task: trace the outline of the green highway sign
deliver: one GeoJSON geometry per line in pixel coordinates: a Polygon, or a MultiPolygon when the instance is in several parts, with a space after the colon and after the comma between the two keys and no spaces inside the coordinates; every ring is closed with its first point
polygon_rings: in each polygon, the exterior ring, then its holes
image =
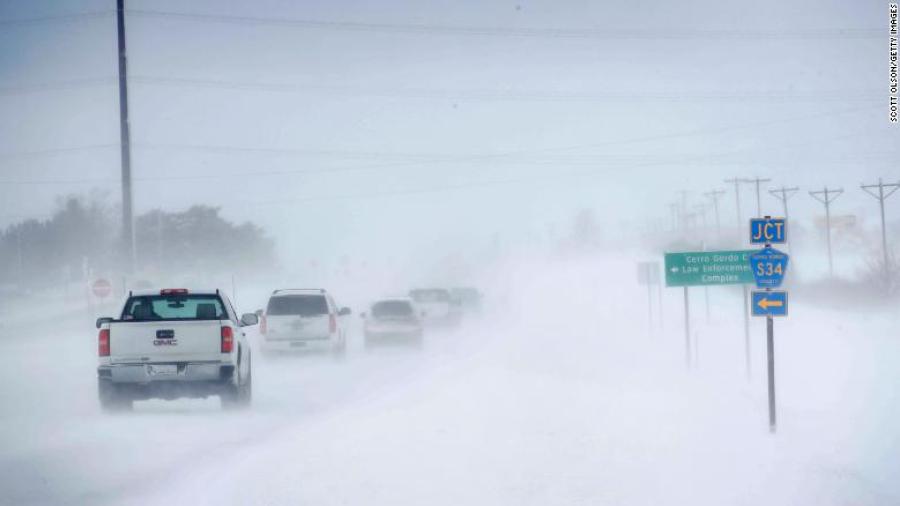
{"type": "Polygon", "coordinates": [[[736,251],[713,251],[665,253],[665,275],[666,285],[670,287],[739,284],[751,284],[755,282],[750,262],[750,256],[757,250],[740,250],[736,251]]]}

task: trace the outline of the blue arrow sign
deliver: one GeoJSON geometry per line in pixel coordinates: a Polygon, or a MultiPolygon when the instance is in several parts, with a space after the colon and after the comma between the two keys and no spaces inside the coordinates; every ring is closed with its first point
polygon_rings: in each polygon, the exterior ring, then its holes
{"type": "Polygon", "coordinates": [[[788,296],[786,291],[752,291],[751,306],[753,316],[787,316],[788,308],[788,296]]]}
{"type": "Polygon", "coordinates": [[[787,254],[769,247],[766,247],[759,251],[750,255],[750,261],[752,273],[754,277],[758,288],[776,288],[780,286],[787,271],[789,258],[787,254]]]}
{"type": "Polygon", "coordinates": [[[750,222],[750,240],[751,244],[781,244],[786,242],[786,220],[783,218],[775,218],[768,217],[764,218],[753,218],[750,222]]]}

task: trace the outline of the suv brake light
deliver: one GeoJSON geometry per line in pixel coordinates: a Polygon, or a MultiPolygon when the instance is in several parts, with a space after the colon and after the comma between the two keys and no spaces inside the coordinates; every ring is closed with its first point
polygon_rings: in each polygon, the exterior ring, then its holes
{"type": "Polygon", "coordinates": [[[332,313],[333,314],[329,314],[329,332],[333,334],[334,333],[336,332],[336,318],[334,314],[332,313]]]}
{"type": "Polygon", "coordinates": [[[222,326],[221,329],[221,353],[231,353],[233,350],[234,341],[233,334],[233,329],[229,326],[222,326]]]}
{"type": "Polygon", "coordinates": [[[265,314],[260,316],[259,325],[259,333],[265,335],[267,332],[267,325],[266,318],[265,314]]]}
{"type": "Polygon", "coordinates": [[[110,329],[100,329],[98,336],[98,356],[104,357],[110,355],[110,329]]]}

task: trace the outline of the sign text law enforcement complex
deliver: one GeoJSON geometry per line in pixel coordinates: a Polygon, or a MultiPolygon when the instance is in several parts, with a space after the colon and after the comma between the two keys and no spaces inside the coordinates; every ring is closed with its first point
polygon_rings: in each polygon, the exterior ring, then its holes
{"type": "Polygon", "coordinates": [[[666,285],[670,287],[739,284],[753,284],[754,278],[750,263],[750,256],[756,250],[739,250],[735,251],[721,251],[665,253],[665,271],[666,285]]]}

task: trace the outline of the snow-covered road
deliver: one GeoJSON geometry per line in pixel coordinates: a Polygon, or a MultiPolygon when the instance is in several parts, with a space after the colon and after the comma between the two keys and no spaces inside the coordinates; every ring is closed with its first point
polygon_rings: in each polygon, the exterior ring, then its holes
{"type": "Polygon", "coordinates": [[[694,326],[699,345],[699,368],[685,372],[679,299],[675,289],[666,295],[666,326],[648,333],[644,292],[634,282],[631,262],[609,259],[603,262],[568,262],[552,265],[516,265],[502,279],[511,296],[482,322],[470,322],[457,332],[430,335],[423,350],[387,349],[364,354],[357,339],[344,362],[314,355],[254,360],[254,408],[248,413],[220,413],[217,400],[138,403],[133,415],[103,416],[96,405],[94,366],[95,337],[90,317],[69,317],[32,336],[23,325],[1,329],[0,348],[5,364],[0,370],[0,502],[7,504],[446,504],[785,505],[900,504],[900,395],[900,341],[897,313],[832,313],[792,299],[792,317],[777,322],[779,433],[768,434],[763,363],[764,328],[759,321],[753,325],[755,375],[746,381],[738,294],[727,289],[711,290],[713,320],[703,318],[701,290],[696,292],[694,326]]]}

